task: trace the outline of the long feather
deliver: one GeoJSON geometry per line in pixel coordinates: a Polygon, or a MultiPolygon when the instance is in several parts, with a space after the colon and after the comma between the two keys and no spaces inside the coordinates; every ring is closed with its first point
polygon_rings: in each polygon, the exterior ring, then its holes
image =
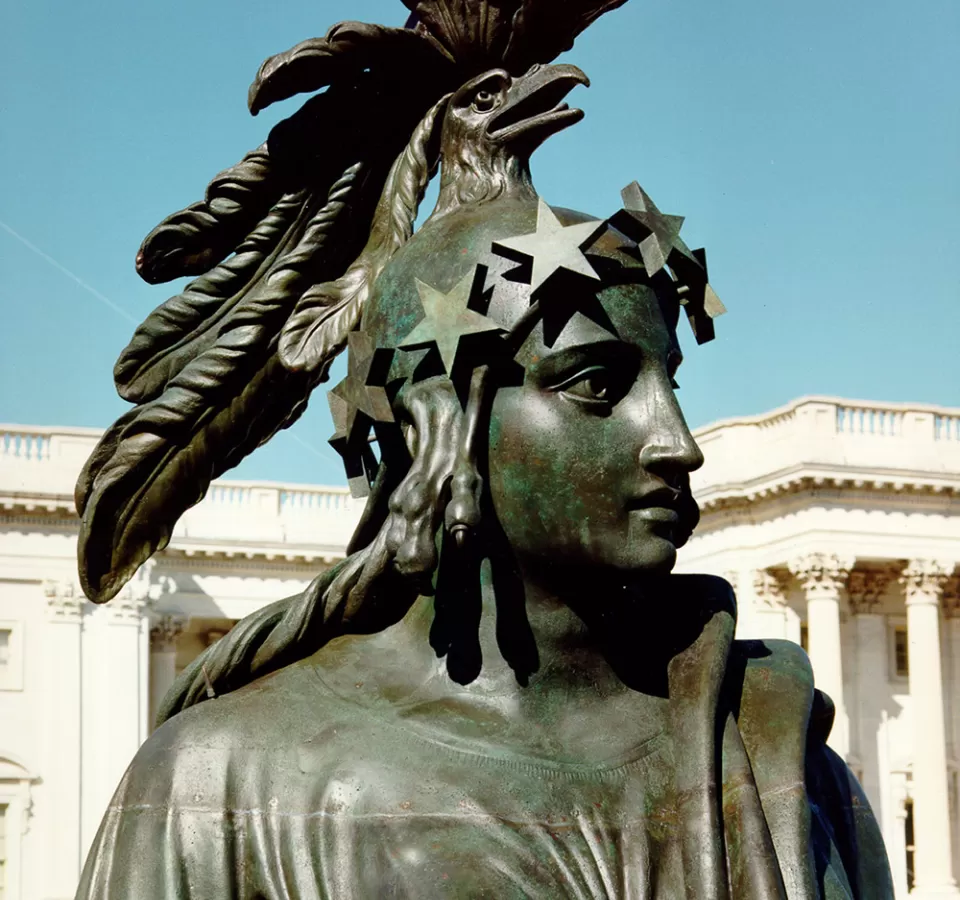
{"type": "Polygon", "coordinates": [[[361,254],[340,279],[314,286],[304,293],[284,326],[279,343],[279,356],[290,370],[312,372],[323,368],[345,346],[347,335],[359,325],[365,303],[386,263],[411,236],[419,205],[436,164],[435,140],[448,97],[444,97],[433,106],[417,127],[407,146],[392,166],[375,213],[369,239],[361,254]]]}
{"type": "Polygon", "coordinates": [[[99,469],[84,507],[78,547],[81,583],[87,596],[99,603],[111,599],[153,553],[167,545],[176,522],[185,510],[202,499],[211,481],[299,416],[314,385],[308,377],[285,371],[275,354],[270,354],[262,365],[246,379],[242,389],[212,407],[201,393],[181,388],[148,405],[135,420],[109,439],[118,447],[106,464],[99,469]]]}
{"type": "Polygon", "coordinates": [[[138,273],[149,283],[159,283],[187,275],[197,275],[207,271],[233,250],[262,218],[283,193],[265,144],[249,153],[237,164],[219,173],[208,185],[204,199],[164,219],[144,240],[137,254],[136,265],[138,273]]]}
{"type": "Polygon", "coordinates": [[[325,37],[305,40],[289,50],[268,58],[261,66],[248,92],[248,106],[254,115],[269,105],[299,93],[316,91],[339,80],[357,76],[366,69],[392,70],[414,80],[418,69],[439,63],[441,57],[438,47],[416,31],[351,21],[334,24],[325,37]]]}
{"type": "Polygon", "coordinates": [[[166,386],[161,395],[124,415],[104,436],[81,475],[77,490],[78,508],[82,516],[79,548],[81,581],[88,596],[100,603],[115,595],[142,562],[167,543],[178,516],[203,497],[209,482],[301,415],[313,387],[326,376],[326,367],[310,373],[293,373],[283,367],[276,354],[277,336],[293,302],[322,259],[325,265],[343,265],[322,253],[361,169],[353,165],[330,190],[325,206],[309,221],[297,243],[228,318],[212,346],[190,361],[166,386]]]}
{"type": "Polygon", "coordinates": [[[119,395],[130,402],[145,402],[156,397],[185,363],[211,345],[216,338],[217,327],[256,285],[288,245],[307,211],[307,191],[286,195],[276,204],[237,249],[235,254],[208,273],[188,284],[184,290],[156,308],[136,330],[132,339],[120,356],[113,371],[119,395]]]}

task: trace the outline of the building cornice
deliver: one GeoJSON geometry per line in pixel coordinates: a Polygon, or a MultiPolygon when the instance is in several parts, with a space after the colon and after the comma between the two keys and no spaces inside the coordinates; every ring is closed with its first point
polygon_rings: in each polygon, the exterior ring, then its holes
{"type": "Polygon", "coordinates": [[[937,498],[932,506],[941,506],[943,497],[954,498],[960,491],[960,410],[922,404],[862,403],[826,397],[807,397],[767,414],[726,420],[694,431],[705,457],[705,465],[691,476],[691,488],[705,514],[724,509],[744,508],[776,498],[823,488],[865,495],[889,494],[916,499],[937,498]]]}
{"type": "Polygon", "coordinates": [[[960,514],[960,492],[955,489],[941,489],[927,485],[900,484],[894,489],[888,481],[865,482],[858,479],[828,478],[806,476],[776,483],[775,487],[753,487],[748,491],[708,499],[698,498],[701,508],[701,519],[694,536],[702,536],[734,524],[757,524],[814,506],[860,510],[900,511],[904,513],[930,515],[960,514]]]}

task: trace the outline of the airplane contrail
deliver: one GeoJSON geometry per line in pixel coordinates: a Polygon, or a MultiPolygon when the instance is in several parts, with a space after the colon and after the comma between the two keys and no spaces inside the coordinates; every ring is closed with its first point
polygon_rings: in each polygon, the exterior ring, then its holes
{"type": "MultiPolygon", "coordinates": [[[[140,324],[138,320],[127,311],[118,305],[48,254],[0,219],[0,227],[34,253],[68,277],[93,296],[129,322],[135,325],[140,324]]],[[[329,462],[337,462],[332,455],[321,450],[310,443],[294,432],[287,432],[295,441],[319,457],[329,462]]]]}
{"type": "Polygon", "coordinates": [[[37,255],[71,279],[81,287],[126,320],[135,325],[140,324],[134,316],[87,283],[81,278],[71,271],[4,222],[0,219],[0,227],[37,255]]]}

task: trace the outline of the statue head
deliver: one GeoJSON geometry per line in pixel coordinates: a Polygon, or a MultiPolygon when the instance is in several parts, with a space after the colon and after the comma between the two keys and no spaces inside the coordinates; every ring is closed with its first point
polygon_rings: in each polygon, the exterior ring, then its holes
{"type": "MultiPolygon", "coordinates": [[[[687,476],[703,462],[676,401],[674,377],[682,359],[676,333],[680,302],[675,283],[664,270],[649,275],[632,241],[607,223],[533,199],[471,205],[431,219],[386,265],[366,306],[359,333],[351,340],[351,376],[332,392],[339,444],[356,481],[363,473],[372,487],[367,515],[354,543],[363,567],[342,570],[344,615],[361,619],[381,579],[406,605],[419,593],[436,593],[438,610],[458,610],[488,559],[492,581],[518,604],[517,588],[532,581],[557,595],[587,579],[599,588],[669,571],[698,519],[687,476]],[[380,450],[378,462],[368,450],[371,424],[380,450]]],[[[437,649],[450,651],[451,674],[460,681],[476,676],[478,660],[457,661],[452,638],[437,649]]]]}

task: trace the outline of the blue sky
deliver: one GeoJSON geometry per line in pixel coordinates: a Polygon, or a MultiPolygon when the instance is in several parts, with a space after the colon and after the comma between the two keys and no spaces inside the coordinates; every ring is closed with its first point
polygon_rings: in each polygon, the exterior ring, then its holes
{"type": "MultiPolygon", "coordinates": [[[[960,405],[960,276],[960,5],[954,0],[893,3],[888,0],[812,0],[803,4],[748,0],[655,3],[631,0],[589,29],[569,55],[594,81],[570,99],[588,112],[585,122],[551,140],[534,158],[535,183],[547,202],[606,215],[618,208],[620,187],[637,178],[664,212],[684,214],[686,242],[708,249],[712,282],[731,312],[718,321],[719,340],[699,349],[686,334],[680,398],[694,427],[720,417],[761,412],[808,393],[960,405]]],[[[172,292],[171,285],[148,287],[134,274],[133,259],[141,238],[163,217],[199,198],[209,178],[263,140],[271,123],[299,105],[296,99],[252,119],[245,109],[246,88],[262,59],[347,18],[401,25],[406,13],[399,0],[293,0],[271,6],[249,0],[53,3],[46,0],[5,0],[0,15],[0,180],[0,422],[105,427],[127,407],[113,392],[110,369],[136,323],[172,292]]],[[[321,388],[304,420],[235,470],[238,477],[342,484],[343,474],[325,441],[332,431],[321,388]]]]}

